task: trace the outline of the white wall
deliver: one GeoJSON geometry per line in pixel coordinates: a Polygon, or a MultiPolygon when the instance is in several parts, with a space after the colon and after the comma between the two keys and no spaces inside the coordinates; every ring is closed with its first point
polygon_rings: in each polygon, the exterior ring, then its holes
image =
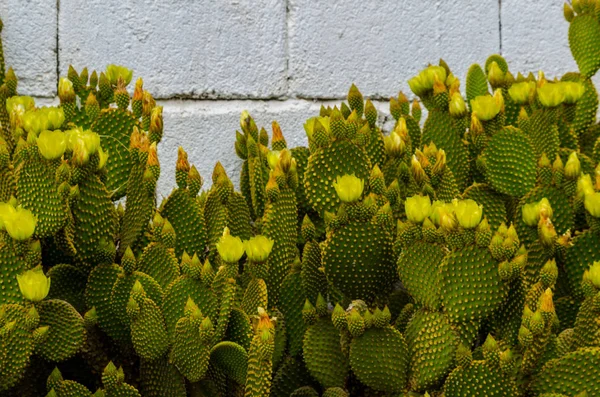
{"type": "Polygon", "coordinates": [[[208,184],[215,161],[221,160],[232,178],[237,181],[238,160],[233,151],[233,142],[241,111],[247,109],[269,132],[272,119],[277,119],[290,145],[305,144],[303,121],[317,113],[322,101],[342,99],[353,81],[364,95],[375,99],[384,123],[388,114],[385,99],[401,90],[410,94],[406,81],[430,62],[435,64],[441,56],[463,80],[470,63],[483,63],[491,53],[500,53],[506,57],[513,72],[535,72],[542,67],[550,77],[577,69],[566,42],[568,26],[562,15],[563,0],[248,0],[86,0],[2,0],[0,7],[6,63],[14,68],[20,80],[19,93],[51,99],[56,97],[57,75],[65,75],[71,63],[80,71],[84,66],[102,70],[109,63],[123,64],[133,69],[164,107],[165,136],[160,148],[162,174],[158,190],[166,196],[172,187],[177,145],[183,145],[208,184]]]}

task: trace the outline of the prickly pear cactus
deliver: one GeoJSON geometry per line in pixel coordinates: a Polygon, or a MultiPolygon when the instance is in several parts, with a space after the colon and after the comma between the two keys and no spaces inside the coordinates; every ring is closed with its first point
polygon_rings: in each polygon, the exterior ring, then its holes
{"type": "Polygon", "coordinates": [[[600,374],[600,126],[597,120],[598,94],[591,77],[600,69],[600,1],[578,0],[564,5],[571,51],[579,70],[558,76],[519,74],[497,53],[468,68],[463,95],[459,79],[443,59],[409,79],[412,101],[402,92],[389,99],[390,124],[380,125],[382,118],[374,104],[353,83],[343,103],[324,107],[304,124],[307,146],[289,146],[277,121],[271,122],[272,136],[244,110],[233,147],[240,160],[238,173],[225,172],[226,158],[216,164],[208,187],[182,147],[178,149],[173,190],[158,203],[156,188],[160,174],[159,147],[164,132],[162,110],[138,78],[130,95],[133,71],[113,64],[103,72],[70,69],[58,85],[60,106],[39,107],[32,98],[17,95],[18,78],[12,69],[6,70],[0,41],[0,396],[98,397],[433,396],[581,397],[598,395],[600,374]],[[239,192],[232,184],[239,174],[239,192]]]}

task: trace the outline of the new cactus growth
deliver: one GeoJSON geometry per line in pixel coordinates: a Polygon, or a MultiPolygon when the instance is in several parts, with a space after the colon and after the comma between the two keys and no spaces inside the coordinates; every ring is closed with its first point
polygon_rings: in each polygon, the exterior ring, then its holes
{"type": "Polygon", "coordinates": [[[17,95],[17,79],[12,69],[6,71],[0,42],[0,394],[10,396],[240,396],[253,397],[276,396],[594,396],[600,388],[600,125],[596,120],[598,94],[590,78],[600,67],[600,1],[575,0],[564,6],[571,50],[580,71],[555,77],[514,74],[505,59],[496,54],[468,69],[464,93],[446,61],[429,66],[408,81],[414,101],[401,92],[388,105],[396,125],[383,132],[375,105],[352,84],[345,102],[322,110],[304,123],[308,146],[290,148],[277,121],[272,124],[272,137],[244,110],[232,149],[241,160],[239,192],[220,163],[215,164],[209,189],[184,149],[179,147],[174,178],[177,187],[159,204],[155,187],[160,174],[158,151],[164,128],[161,110],[139,78],[131,88],[133,71],[113,64],[104,71],[70,70],[58,83],[59,107],[38,107],[32,98],[17,95]]]}

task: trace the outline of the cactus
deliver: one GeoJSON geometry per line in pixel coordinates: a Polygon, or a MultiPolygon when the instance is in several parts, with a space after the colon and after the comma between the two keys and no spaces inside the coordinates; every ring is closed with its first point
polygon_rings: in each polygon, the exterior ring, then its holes
{"type": "Polygon", "coordinates": [[[600,289],[600,127],[596,119],[599,97],[591,78],[600,67],[600,1],[578,0],[565,5],[571,49],[579,70],[554,77],[513,74],[506,59],[496,54],[468,69],[464,96],[459,81],[445,61],[430,65],[408,81],[414,101],[400,93],[388,103],[395,124],[384,132],[375,105],[352,84],[344,103],[325,108],[305,122],[308,147],[289,147],[278,123],[272,122],[272,137],[243,111],[233,149],[241,160],[239,192],[220,162],[215,165],[210,189],[202,191],[203,179],[179,147],[173,191],[159,204],[155,188],[161,170],[157,152],[163,133],[162,111],[138,78],[131,95],[127,90],[134,72],[112,64],[103,72],[72,69],[59,82],[60,107],[38,107],[32,98],[17,95],[18,81],[12,68],[6,71],[0,43],[0,394],[10,396],[326,396],[422,395],[427,396],[591,396],[598,390],[600,289]],[[421,121],[421,105],[427,109],[427,118],[421,121]]]}

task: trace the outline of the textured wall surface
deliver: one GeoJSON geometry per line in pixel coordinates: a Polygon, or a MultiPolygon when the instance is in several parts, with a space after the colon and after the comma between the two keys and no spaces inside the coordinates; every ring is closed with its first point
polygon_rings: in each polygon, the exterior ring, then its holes
{"type": "Polygon", "coordinates": [[[400,90],[410,94],[406,81],[429,63],[443,58],[463,81],[469,65],[474,62],[483,63],[491,53],[500,53],[506,57],[513,72],[537,72],[541,67],[550,78],[576,69],[567,42],[568,24],[562,16],[563,0],[323,0],[161,0],[1,0],[0,15],[4,22],[3,38],[7,65],[13,66],[20,80],[20,93],[40,97],[40,103],[55,103],[57,75],[66,75],[69,66],[102,70],[110,63],[122,64],[133,69],[164,107],[165,137],[159,148],[162,167],[159,192],[166,196],[174,184],[174,170],[177,146],[182,144],[208,184],[214,163],[220,159],[237,186],[237,158],[232,148],[241,110],[248,109],[259,125],[270,131],[271,122],[277,118],[289,144],[306,144],[302,123],[317,113],[321,103],[342,99],[353,81],[364,95],[375,99],[382,124],[390,125],[386,99],[400,90]]]}

